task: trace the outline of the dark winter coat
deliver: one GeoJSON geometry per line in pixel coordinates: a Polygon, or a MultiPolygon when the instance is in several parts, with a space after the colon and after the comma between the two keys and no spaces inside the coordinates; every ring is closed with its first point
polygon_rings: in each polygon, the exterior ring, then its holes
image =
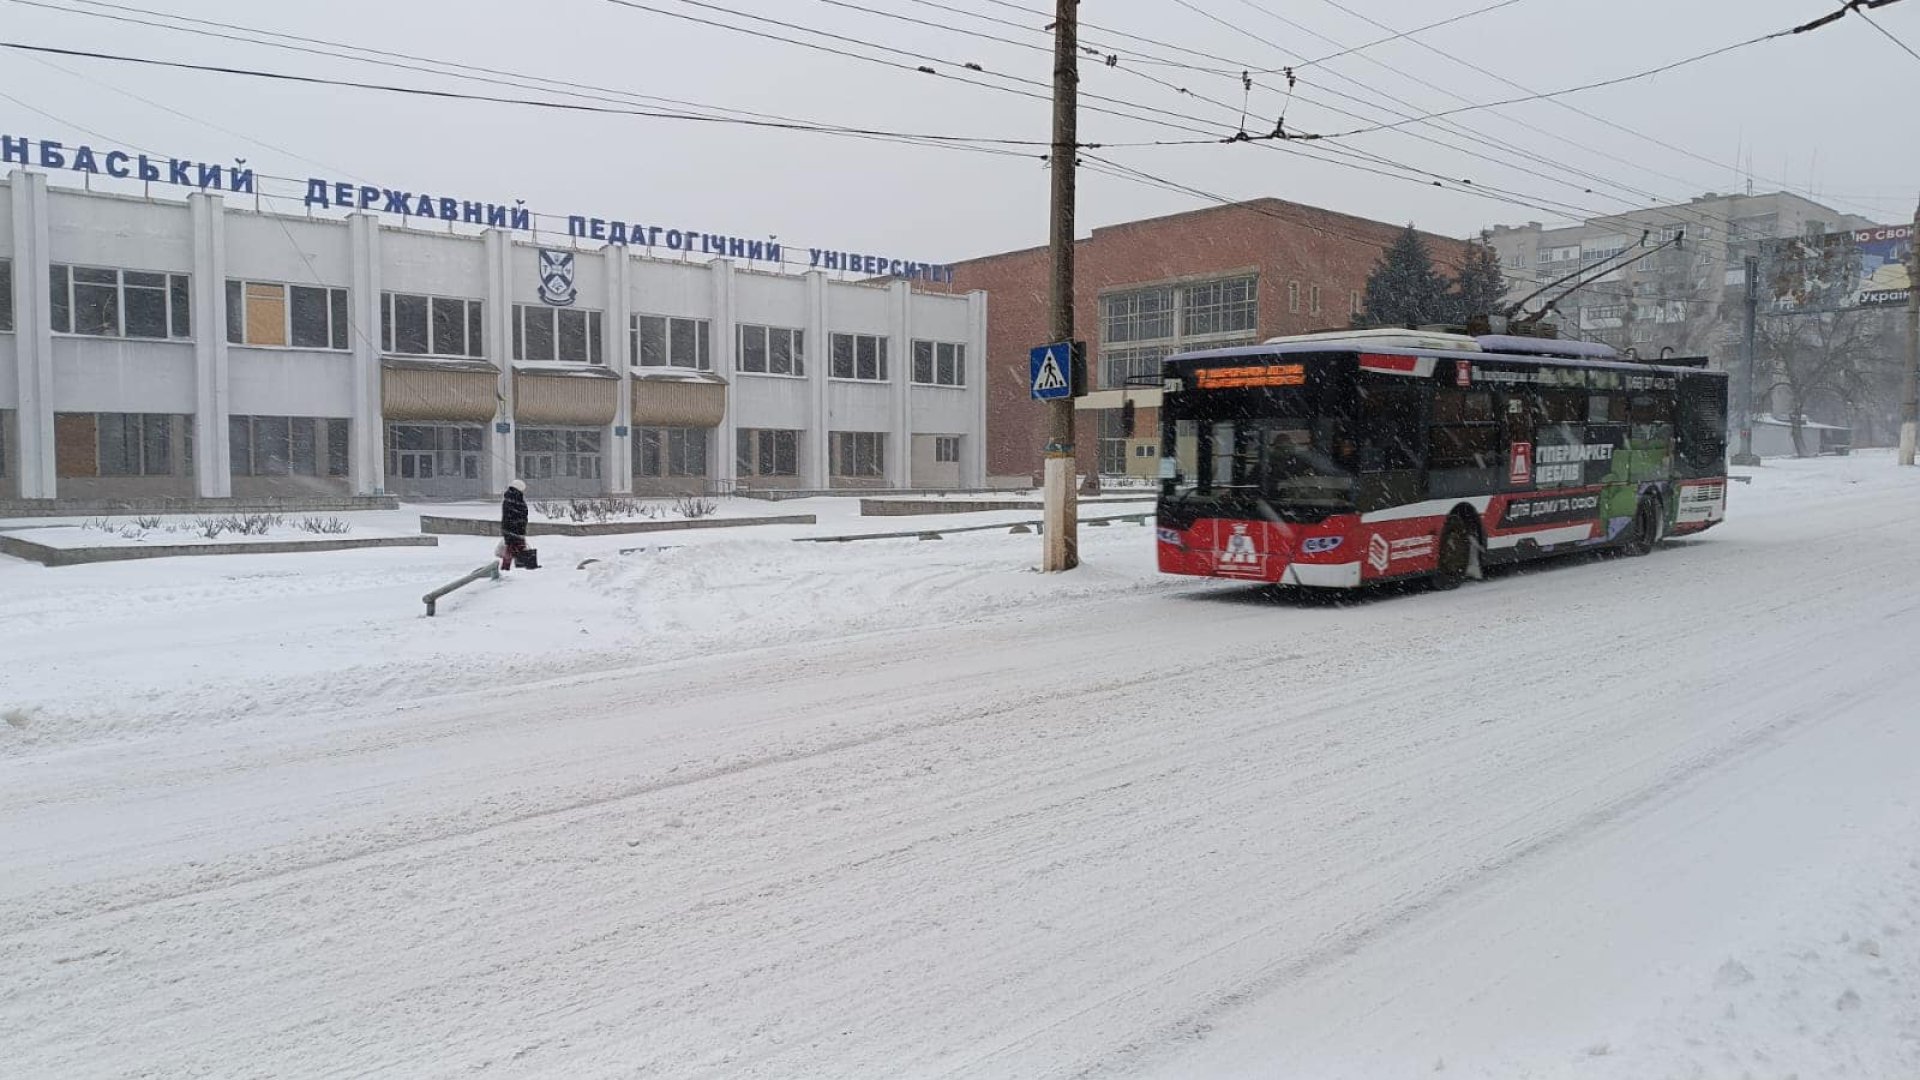
{"type": "Polygon", "coordinates": [[[523,493],[515,488],[508,488],[505,492],[502,505],[501,526],[503,537],[507,539],[524,539],[527,533],[528,507],[523,493]]]}

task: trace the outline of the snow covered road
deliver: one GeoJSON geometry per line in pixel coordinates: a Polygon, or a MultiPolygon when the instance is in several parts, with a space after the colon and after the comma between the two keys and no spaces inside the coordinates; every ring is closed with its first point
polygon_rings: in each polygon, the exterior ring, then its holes
{"type": "MultiPolygon", "coordinates": [[[[49,717],[92,717],[130,636],[23,595],[46,633],[100,634],[97,668],[33,685],[32,712],[0,767],[0,1050],[19,1076],[1351,1076],[1920,1076],[1920,583],[1920,479],[1864,456],[1773,467],[1734,493],[1729,525],[1645,559],[1573,561],[1440,594],[1392,596],[1340,607],[1153,575],[1147,529],[1088,530],[1089,569],[1070,587],[1021,573],[1035,538],[991,534],[927,544],[719,548],[516,581],[502,605],[555,589],[608,600],[530,638],[553,662],[456,694],[437,676],[414,687],[330,646],[270,674],[288,706],[249,711],[211,674],[126,675],[127,719],[32,742],[49,717]],[[566,635],[635,625],[697,637],[704,647],[617,663],[618,643],[558,660],[566,635]]],[[[352,633],[340,596],[300,597],[313,582],[274,583],[327,633],[352,633]]],[[[241,623],[193,628],[192,641],[267,666],[241,623]]],[[[368,631],[404,660],[423,629],[375,623],[368,631]]],[[[437,673],[471,643],[452,637],[437,673]]]]}

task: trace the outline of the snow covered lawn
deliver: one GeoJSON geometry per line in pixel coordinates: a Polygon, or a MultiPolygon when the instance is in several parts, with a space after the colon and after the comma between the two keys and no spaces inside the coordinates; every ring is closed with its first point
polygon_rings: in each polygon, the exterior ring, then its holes
{"type": "Polygon", "coordinates": [[[365,512],[336,513],[140,515],[117,515],[113,517],[0,519],[0,532],[37,544],[65,549],[98,547],[220,545],[354,538],[360,539],[418,535],[418,528],[409,531],[368,525],[365,512]]]}
{"type": "Polygon", "coordinates": [[[1317,601],[1156,574],[1150,527],[1087,528],[1079,573],[1035,575],[1039,538],[999,532],[818,546],[791,537],[871,523],[824,504],[819,527],[677,537],[630,553],[635,538],[542,538],[543,570],[462,590],[424,620],[419,593],[482,562],[492,541],[450,536],[441,548],[43,568],[0,558],[0,1047],[19,1076],[267,1076],[1049,1077],[1920,1077],[1920,666],[1913,662],[1920,473],[1865,454],[1770,464],[1731,491],[1729,524],[1641,560],[1575,559],[1438,593],[1317,601]]]}

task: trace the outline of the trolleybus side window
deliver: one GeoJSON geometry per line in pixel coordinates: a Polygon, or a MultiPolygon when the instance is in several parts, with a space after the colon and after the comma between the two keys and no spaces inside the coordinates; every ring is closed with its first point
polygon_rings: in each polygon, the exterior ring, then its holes
{"type": "Polygon", "coordinates": [[[1424,415],[1426,387],[1405,379],[1362,380],[1356,389],[1360,405],[1358,459],[1359,484],[1356,493],[1357,509],[1363,513],[1419,500],[1420,466],[1424,449],[1424,425],[1420,422],[1424,415]]]}
{"type": "Polygon", "coordinates": [[[1505,451],[1501,441],[1501,417],[1495,413],[1495,397],[1490,391],[1442,387],[1435,390],[1428,456],[1429,495],[1438,498],[1479,493],[1496,489],[1502,482],[1505,451]]]}
{"type": "Polygon", "coordinates": [[[1588,396],[1588,423],[1625,423],[1628,419],[1627,398],[1622,393],[1606,391],[1595,391],[1588,396]]]}

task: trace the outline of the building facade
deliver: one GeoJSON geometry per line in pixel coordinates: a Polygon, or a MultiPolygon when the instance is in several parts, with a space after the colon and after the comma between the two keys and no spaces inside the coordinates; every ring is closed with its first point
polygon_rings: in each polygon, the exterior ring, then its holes
{"type": "MultiPolygon", "coordinates": [[[[1519,226],[1495,225],[1486,235],[1507,274],[1510,300],[1519,300],[1568,275],[1618,258],[1628,260],[1643,242],[1654,246],[1684,232],[1683,242],[1631,266],[1605,273],[1556,301],[1556,315],[1561,334],[1653,356],[1666,348],[1678,353],[1722,355],[1737,338],[1742,311],[1745,257],[1756,252],[1761,241],[1865,227],[1869,222],[1789,192],[1728,196],[1710,192],[1686,202],[1547,229],[1536,221],[1519,226]]],[[[1529,311],[1566,290],[1551,288],[1529,306],[1529,311]]]]}
{"type": "MultiPolygon", "coordinates": [[[[1099,228],[1076,243],[1075,338],[1086,342],[1090,392],[1077,401],[1076,450],[1082,472],[1149,477],[1158,473],[1157,409],[1160,391],[1156,386],[1129,386],[1131,376],[1156,376],[1164,357],[1188,349],[1248,344],[1279,335],[1347,327],[1361,306],[1367,276],[1402,227],[1270,198],[1099,228]],[[1121,406],[1130,400],[1136,409],[1133,434],[1125,434],[1121,406]]],[[[1028,349],[1048,342],[1050,255],[1044,246],[955,263],[951,289],[986,291],[995,313],[988,336],[986,469],[993,483],[1029,483],[1041,464],[1046,434],[1046,410],[1030,399],[1028,349]]],[[[1450,271],[1466,254],[1463,241],[1425,234],[1437,267],[1450,271]]]]}
{"type": "Polygon", "coordinates": [[[904,281],[876,285],[738,269],[726,259],[698,262],[642,257],[615,243],[580,251],[525,243],[503,228],[469,234],[387,226],[365,211],[332,221],[240,210],[205,192],[174,202],[51,188],[42,174],[15,170],[0,191],[0,498],[73,501],[379,495],[447,498],[489,496],[520,475],[533,496],[980,486],[985,478],[986,295],[917,293],[904,281]]]}

